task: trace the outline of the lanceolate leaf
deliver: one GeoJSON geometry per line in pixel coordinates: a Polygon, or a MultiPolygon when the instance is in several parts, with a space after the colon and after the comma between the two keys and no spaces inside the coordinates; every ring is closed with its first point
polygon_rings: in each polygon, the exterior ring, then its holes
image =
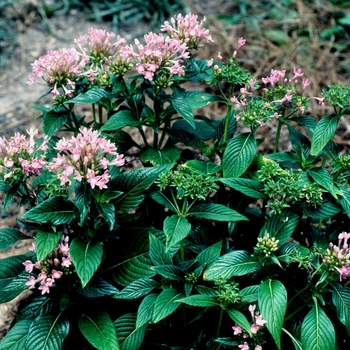
{"type": "Polygon", "coordinates": [[[226,309],[227,313],[228,313],[232,320],[245,330],[251,337],[252,335],[251,330],[251,326],[250,322],[247,319],[244,314],[243,315],[240,311],[233,309],[226,309]]]}
{"type": "Polygon", "coordinates": [[[178,113],[194,128],[195,128],[194,117],[191,106],[187,103],[186,99],[180,96],[179,97],[173,98],[171,101],[173,106],[178,113]]]}
{"type": "Polygon", "coordinates": [[[333,180],[333,179],[329,173],[325,168],[321,167],[315,167],[307,170],[308,175],[312,177],[317,184],[323,187],[329,191],[333,196],[333,197],[337,198],[337,194],[339,194],[339,192],[334,185],[333,180]]]}
{"type": "Polygon", "coordinates": [[[130,284],[121,291],[117,293],[113,296],[113,298],[120,299],[135,299],[143,296],[147,294],[151,291],[156,287],[159,286],[157,282],[151,279],[145,278],[134,281],[130,284]]]}
{"type": "Polygon", "coordinates": [[[61,232],[51,232],[37,231],[36,235],[36,239],[35,241],[37,257],[38,260],[42,260],[46,258],[48,254],[52,252],[59,242],[61,236],[61,232]]]}
{"type": "Polygon", "coordinates": [[[97,208],[98,210],[101,214],[106,222],[108,223],[110,231],[112,231],[114,227],[115,221],[115,208],[113,204],[111,203],[105,203],[101,204],[97,204],[97,208]]]}
{"type": "Polygon", "coordinates": [[[193,295],[183,298],[179,299],[175,302],[183,303],[191,306],[204,307],[213,307],[221,305],[213,298],[213,297],[205,295],[199,294],[195,294],[197,295],[193,295]]]}
{"type": "Polygon", "coordinates": [[[149,162],[153,164],[151,165],[158,166],[168,164],[176,163],[180,157],[181,153],[179,149],[175,146],[171,145],[169,146],[163,147],[165,148],[159,150],[149,146],[142,149],[140,153],[140,157],[141,161],[145,163],[149,162]]]}
{"type": "Polygon", "coordinates": [[[91,345],[100,350],[119,350],[120,348],[119,343],[114,325],[109,316],[105,311],[101,311],[97,314],[92,316],[82,315],[79,320],[79,328],[83,335],[88,340],[91,345]]]}
{"type": "Polygon", "coordinates": [[[211,203],[205,203],[194,206],[188,214],[190,216],[194,216],[200,218],[211,220],[220,221],[243,221],[243,220],[247,221],[248,219],[244,216],[236,212],[235,210],[231,209],[224,205],[211,203]]]}
{"type": "Polygon", "coordinates": [[[166,249],[167,251],[174,245],[179,242],[183,239],[187,237],[187,236],[190,232],[191,228],[191,226],[185,217],[181,217],[177,215],[172,215],[174,216],[168,217],[165,219],[163,229],[166,236],[166,249]]]}
{"type": "Polygon", "coordinates": [[[259,285],[253,285],[242,289],[240,292],[240,293],[242,297],[242,302],[245,303],[252,303],[257,301],[258,299],[258,297],[259,285]]]}
{"type": "Polygon", "coordinates": [[[166,171],[174,165],[165,165],[158,167],[152,167],[136,169],[130,172],[125,172],[116,177],[111,184],[112,189],[122,190],[125,193],[116,199],[116,207],[119,212],[127,212],[133,209],[142,202],[146,195],[145,191],[151,186],[161,173],[166,171]]]}
{"type": "Polygon", "coordinates": [[[0,344],[0,350],[21,350],[25,349],[27,339],[28,331],[32,322],[33,321],[29,319],[25,319],[15,324],[1,341],[0,344]]]}
{"type": "Polygon", "coordinates": [[[100,130],[101,132],[106,131],[114,131],[122,128],[126,126],[138,126],[142,123],[141,122],[135,119],[132,114],[130,110],[121,110],[110,117],[106,123],[102,126],[100,130]]]}
{"type": "Polygon", "coordinates": [[[57,131],[61,126],[65,125],[67,121],[68,114],[66,113],[62,115],[58,113],[51,111],[49,111],[43,115],[43,133],[49,137],[57,131]]]}
{"type": "Polygon", "coordinates": [[[82,285],[83,289],[89,281],[97,270],[100,265],[102,260],[103,248],[99,242],[85,242],[76,236],[73,240],[70,246],[70,254],[78,275],[81,280],[82,285]]]}
{"type": "Polygon", "coordinates": [[[250,179],[238,178],[223,178],[219,180],[225,185],[235,190],[240,192],[249,197],[255,198],[259,198],[264,199],[268,197],[260,191],[264,190],[263,189],[263,185],[256,181],[250,179]]]}
{"type": "Polygon", "coordinates": [[[24,271],[24,267],[23,262],[30,259],[32,257],[31,256],[27,254],[25,255],[19,255],[6,258],[2,259],[0,259],[0,280],[7,279],[12,277],[16,277],[18,275],[23,271],[24,271]]]}
{"type": "Polygon", "coordinates": [[[218,259],[204,271],[204,275],[203,275],[206,280],[212,281],[219,277],[224,279],[228,279],[234,276],[240,276],[248,274],[256,270],[256,269],[259,264],[248,252],[242,250],[238,250],[229,253],[222,256],[218,259]]]}
{"type": "Polygon", "coordinates": [[[16,243],[17,241],[25,239],[31,239],[32,237],[24,235],[22,232],[17,229],[13,228],[2,228],[4,229],[0,229],[0,250],[6,249],[10,247],[16,243]]]}
{"type": "Polygon", "coordinates": [[[334,216],[335,215],[341,211],[341,207],[335,203],[332,202],[328,200],[324,200],[322,204],[315,207],[311,206],[309,206],[305,203],[303,203],[300,207],[302,210],[304,215],[313,218],[320,220],[318,219],[327,219],[334,216]]]}
{"type": "Polygon", "coordinates": [[[172,264],[172,259],[169,253],[166,252],[165,246],[157,237],[152,234],[149,234],[150,244],[149,254],[153,264],[156,266],[159,265],[168,265],[172,264]]]}
{"type": "Polygon", "coordinates": [[[278,247],[282,246],[288,239],[293,233],[296,227],[299,222],[299,215],[287,209],[280,214],[271,216],[262,229],[260,233],[260,237],[264,237],[268,232],[270,237],[274,237],[279,240],[278,247]]]}
{"type": "Polygon", "coordinates": [[[165,290],[159,294],[155,302],[154,311],[152,321],[151,323],[156,323],[163,319],[175,311],[180,305],[181,304],[175,301],[180,299],[184,296],[176,290],[171,288],[165,290]]]}
{"type": "Polygon", "coordinates": [[[314,130],[312,142],[311,147],[311,154],[316,155],[320,153],[327,143],[329,141],[333,138],[338,122],[338,117],[330,115],[323,118],[319,122],[314,130]]]}
{"type": "Polygon", "coordinates": [[[156,299],[157,299],[158,295],[159,294],[148,294],[142,301],[139,306],[137,314],[136,327],[137,328],[141,327],[147,323],[152,319],[153,315],[153,311],[156,299]]]}
{"type": "Polygon", "coordinates": [[[174,205],[163,193],[159,191],[155,191],[150,193],[150,197],[158,203],[171,210],[174,212],[177,212],[177,208],[174,205]]]}
{"type": "Polygon", "coordinates": [[[215,164],[215,163],[198,160],[189,160],[191,161],[187,161],[184,165],[185,167],[190,169],[194,172],[207,175],[212,175],[220,171],[222,167],[215,164]]]}
{"type": "Polygon", "coordinates": [[[75,217],[74,210],[74,206],[71,202],[67,201],[62,197],[57,196],[48,199],[36,206],[31,209],[21,216],[20,219],[24,219],[33,221],[41,223],[48,223],[54,225],[58,225],[66,223],[70,221],[75,217]]]}
{"type": "Polygon", "coordinates": [[[348,287],[339,284],[333,287],[332,296],[332,300],[337,310],[337,315],[340,321],[345,325],[348,335],[350,335],[350,291],[348,287]]]}
{"type": "Polygon", "coordinates": [[[258,293],[258,301],[260,310],[263,320],[267,320],[266,326],[271,334],[278,348],[281,349],[281,333],[287,306],[287,292],[285,288],[281,282],[274,280],[267,280],[261,284],[258,293]]]}
{"type": "Polygon", "coordinates": [[[77,292],[89,298],[96,298],[108,295],[113,295],[117,293],[118,293],[118,289],[113,286],[101,278],[97,277],[91,279],[87,285],[83,288],[79,288],[78,287],[77,292]]]}
{"type": "Polygon", "coordinates": [[[38,316],[31,324],[28,333],[26,345],[25,349],[40,349],[44,350],[61,349],[65,338],[69,332],[69,323],[65,316],[61,313],[57,315],[55,314],[43,314],[38,316]]]}
{"type": "Polygon", "coordinates": [[[110,94],[105,90],[101,88],[93,88],[86,92],[87,93],[82,93],[72,99],[68,101],[69,103],[84,104],[93,104],[98,102],[103,98],[110,98],[110,94]]]}
{"type": "Polygon", "coordinates": [[[256,141],[253,133],[244,133],[236,136],[230,140],[225,151],[222,162],[223,168],[223,173],[225,178],[233,178],[241,176],[246,170],[252,162],[254,158],[256,151],[256,141]]]}
{"type": "Polygon", "coordinates": [[[316,298],[312,298],[314,299],[314,305],[312,309],[306,316],[302,324],[301,335],[301,341],[303,350],[325,350],[323,349],[336,350],[335,335],[335,331],[332,323],[324,311],[319,306],[316,298]]]}
{"type": "Polygon", "coordinates": [[[339,197],[338,201],[342,206],[346,214],[350,217],[350,191],[347,187],[343,186],[339,186],[340,191],[341,189],[342,194],[343,195],[339,197]]]}
{"type": "Polygon", "coordinates": [[[198,261],[200,265],[209,265],[218,259],[220,256],[221,251],[222,247],[222,241],[220,241],[200,252],[201,253],[197,256],[196,261],[198,261]]]}
{"type": "Polygon", "coordinates": [[[145,333],[147,326],[146,324],[140,327],[136,327],[136,314],[130,313],[118,318],[114,323],[120,344],[120,349],[123,350],[139,349],[142,343],[145,333]]]}

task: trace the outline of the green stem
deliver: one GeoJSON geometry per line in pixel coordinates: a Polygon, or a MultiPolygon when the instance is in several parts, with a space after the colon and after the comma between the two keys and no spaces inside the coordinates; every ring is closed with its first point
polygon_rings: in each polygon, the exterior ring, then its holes
{"type": "Polygon", "coordinates": [[[177,214],[180,215],[181,213],[181,212],[176,199],[174,194],[172,188],[170,188],[170,192],[173,200],[173,204],[174,204],[177,210],[177,214]]]}
{"type": "Polygon", "coordinates": [[[281,131],[281,130],[283,123],[280,119],[278,122],[278,126],[277,129],[275,142],[274,146],[273,153],[276,153],[278,149],[279,142],[281,131]]]}
{"type": "Polygon", "coordinates": [[[185,251],[183,241],[182,239],[180,242],[180,257],[182,262],[186,261],[185,260],[185,251]]]}
{"type": "Polygon", "coordinates": [[[264,226],[265,220],[266,210],[266,206],[268,201],[269,200],[265,199],[263,201],[261,212],[261,220],[260,227],[262,228],[264,226]]]}
{"type": "Polygon", "coordinates": [[[225,309],[221,308],[220,313],[219,319],[217,332],[216,337],[217,338],[219,337],[221,329],[222,322],[224,310],[225,309]]]}
{"type": "Polygon", "coordinates": [[[97,125],[96,120],[96,111],[95,106],[96,108],[95,104],[92,104],[92,112],[94,124],[95,129],[96,127],[96,123],[97,125]]]}
{"type": "Polygon", "coordinates": [[[230,103],[228,106],[228,109],[225,122],[223,138],[223,142],[226,143],[227,139],[228,130],[230,122],[232,106],[230,103]]]}
{"type": "Polygon", "coordinates": [[[138,129],[145,145],[146,146],[150,145],[148,144],[146,136],[141,126],[139,127],[138,128],[138,129]]]}
{"type": "Polygon", "coordinates": [[[102,124],[103,120],[103,114],[102,107],[100,104],[98,107],[99,119],[99,123],[102,124]]]}
{"type": "Polygon", "coordinates": [[[288,316],[285,318],[284,322],[286,322],[297,314],[307,306],[311,298],[310,296],[303,305],[293,312],[288,316]]]}
{"type": "Polygon", "coordinates": [[[309,288],[310,285],[308,283],[304,288],[296,293],[290,300],[287,305],[287,308],[290,304],[291,306],[291,304],[295,298],[296,298],[302,293],[309,288]]]}

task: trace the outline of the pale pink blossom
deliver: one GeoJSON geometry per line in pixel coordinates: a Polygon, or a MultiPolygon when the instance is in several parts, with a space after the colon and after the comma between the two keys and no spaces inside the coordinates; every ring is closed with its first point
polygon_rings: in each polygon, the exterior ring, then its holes
{"type": "Polygon", "coordinates": [[[29,276],[28,278],[28,282],[26,282],[26,284],[29,288],[30,289],[34,289],[37,282],[34,276],[29,276]]]}
{"type": "Polygon", "coordinates": [[[259,330],[259,326],[257,324],[253,324],[252,326],[251,324],[251,330],[252,334],[257,334],[259,330]]]}
{"type": "Polygon", "coordinates": [[[262,346],[258,345],[257,345],[254,350],[263,350],[262,346]]]}
{"type": "Polygon", "coordinates": [[[245,343],[238,345],[239,348],[243,350],[249,350],[249,346],[247,342],[243,342],[245,343]]]}
{"type": "Polygon", "coordinates": [[[245,39],[242,37],[241,36],[238,40],[238,44],[237,51],[243,46],[246,44],[246,39],[245,39]]]}
{"type": "Polygon", "coordinates": [[[236,325],[232,327],[233,331],[234,331],[234,335],[237,335],[242,333],[243,332],[243,328],[241,327],[237,324],[234,324],[236,325]]]}
{"type": "Polygon", "coordinates": [[[32,272],[34,267],[34,263],[32,263],[32,262],[28,260],[22,263],[25,267],[25,271],[28,271],[26,272],[30,273],[32,272]]]}
{"type": "Polygon", "coordinates": [[[264,326],[267,322],[267,321],[262,319],[262,315],[256,315],[255,317],[255,321],[256,325],[260,326],[264,326]]]}

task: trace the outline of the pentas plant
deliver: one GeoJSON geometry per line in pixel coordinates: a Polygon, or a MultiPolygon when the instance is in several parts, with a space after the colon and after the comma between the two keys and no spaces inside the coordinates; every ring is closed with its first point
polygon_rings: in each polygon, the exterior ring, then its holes
{"type": "Polygon", "coordinates": [[[113,33],[93,28],[74,42],[77,47],[50,52],[34,62],[29,82],[45,84],[52,97],[52,107],[35,106],[42,114],[42,132],[31,129],[26,134],[0,139],[0,189],[5,193],[3,212],[14,202],[26,209],[17,220],[18,226],[0,229],[0,249],[9,248],[19,240],[31,240],[32,246],[28,253],[0,260],[0,302],[5,303],[27,291],[8,333],[0,343],[0,349],[76,349],[76,343],[82,349],[286,349],[348,349],[350,345],[350,291],[348,285],[350,270],[350,191],[349,187],[350,157],[333,140],[339,120],[348,116],[350,104],[350,85],[329,86],[321,96],[309,96],[310,81],[298,67],[275,68],[259,79],[240,67],[236,58],[247,41],[239,37],[232,57],[225,62],[220,55],[203,60],[195,59],[196,50],[213,41],[203,19],[190,14],[175,16],[163,25],[160,33],[150,33],[131,44],[113,33]],[[276,130],[274,144],[264,152],[260,151],[261,127],[276,130]],[[212,119],[206,116],[207,105],[214,102],[227,109],[225,117],[212,119]],[[312,105],[325,102],[329,114],[320,119],[312,116],[312,105]],[[80,105],[91,105],[91,115],[80,115],[80,105]],[[280,142],[281,132],[289,135],[290,144],[280,142]]]}

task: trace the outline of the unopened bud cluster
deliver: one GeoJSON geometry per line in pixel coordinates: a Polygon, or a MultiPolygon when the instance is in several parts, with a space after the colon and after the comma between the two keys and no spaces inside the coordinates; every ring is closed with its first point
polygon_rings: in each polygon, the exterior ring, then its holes
{"type": "Polygon", "coordinates": [[[217,285],[218,290],[217,297],[218,301],[219,301],[225,306],[229,305],[231,303],[239,303],[242,299],[242,297],[240,291],[238,287],[239,284],[234,282],[229,282],[229,283],[225,280],[219,278],[215,280],[215,284],[217,285]]]}
{"type": "Polygon", "coordinates": [[[279,240],[275,240],[277,239],[275,237],[271,237],[271,239],[268,232],[264,237],[259,237],[258,240],[256,247],[267,257],[271,256],[273,252],[277,251],[278,250],[278,246],[279,240]]]}

